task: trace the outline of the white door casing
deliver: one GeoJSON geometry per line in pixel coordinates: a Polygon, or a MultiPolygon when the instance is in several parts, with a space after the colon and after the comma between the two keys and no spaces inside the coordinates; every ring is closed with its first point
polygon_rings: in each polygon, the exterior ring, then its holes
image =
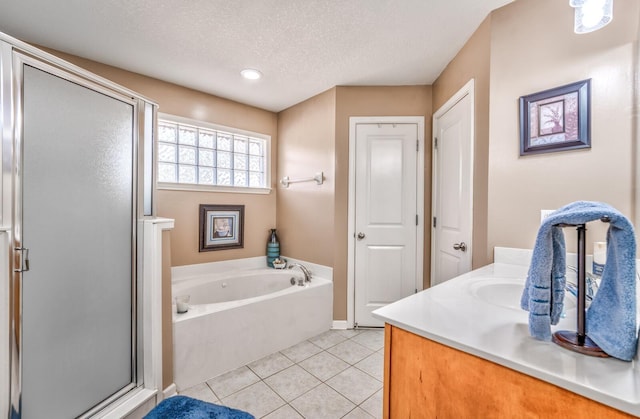
{"type": "Polygon", "coordinates": [[[431,287],[471,270],[472,266],[473,166],[474,118],[474,84],[472,79],[433,115],[433,178],[432,201],[432,256],[431,287]]]}
{"type": "Polygon", "coordinates": [[[424,141],[423,137],[424,125],[423,118],[392,117],[388,118],[351,118],[350,142],[349,259],[348,300],[348,326],[383,326],[383,322],[370,315],[373,310],[414,293],[422,287],[423,193],[424,141]]]}

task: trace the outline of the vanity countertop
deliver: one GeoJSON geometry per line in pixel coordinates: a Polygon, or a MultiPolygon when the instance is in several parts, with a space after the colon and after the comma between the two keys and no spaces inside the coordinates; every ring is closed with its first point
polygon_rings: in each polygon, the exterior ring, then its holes
{"type": "MultiPolygon", "coordinates": [[[[373,315],[385,322],[426,338],[493,362],[553,384],[604,404],[640,417],[640,367],[638,357],[632,362],[626,362],[611,358],[599,358],[582,355],[562,348],[554,343],[534,339],[528,333],[528,313],[518,306],[528,268],[522,265],[495,263],[460,276],[376,310],[373,315]]],[[[576,313],[575,300],[571,295],[565,298],[565,317],[551,330],[576,330],[576,313]]]]}

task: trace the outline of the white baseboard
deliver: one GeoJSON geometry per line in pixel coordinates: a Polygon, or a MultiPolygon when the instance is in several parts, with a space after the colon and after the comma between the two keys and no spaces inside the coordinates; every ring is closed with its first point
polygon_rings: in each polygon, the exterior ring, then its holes
{"type": "Polygon", "coordinates": [[[173,396],[177,394],[177,388],[175,384],[176,383],[171,383],[170,385],[166,387],[163,391],[163,398],[167,398],[173,396]]]}
{"type": "Polygon", "coordinates": [[[346,320],[334,320],[332,325],[332,329],[338,329],[336,330],[347,329],[348,327],[348,325],[346,320]]]}

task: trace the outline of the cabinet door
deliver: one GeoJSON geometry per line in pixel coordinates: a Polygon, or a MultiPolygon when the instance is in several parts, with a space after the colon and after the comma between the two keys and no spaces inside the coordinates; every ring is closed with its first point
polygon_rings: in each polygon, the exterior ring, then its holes
{"type": "Polygon", "coordinates": [[[133,240],[134,236],[133,105],[67,79],[65,74],[56,70],[53,74],[23,63],[23,135],[18,145],[21,152],[16,200],[21,203],[21,218],[16,221],[15,234],[29,250],[30,269],[22,273],[22,337],[21,354],[22,380],[22,418],[67,418],[79,416],[116,394],[132,387],[135,379],[134,368],[133,240]]]}
{"type": "Polygon", "coordinates": [[[545,418],[582,419],[587,411],[592,418],[631,418],[632,416],[551,384],[491,362],[416,335],[401,329],[387,325],[385,331],[385,365],[384,418],[545,418]]]}

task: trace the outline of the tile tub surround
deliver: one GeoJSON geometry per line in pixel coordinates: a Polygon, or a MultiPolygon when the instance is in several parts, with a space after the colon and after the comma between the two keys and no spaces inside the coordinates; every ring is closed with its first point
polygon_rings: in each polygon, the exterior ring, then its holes
{"type": "MultiPolygon", "coordinates": [[[[373,315],[388,323],[418,335],[504,366],[550,383],[633,415],[640,415],[640,366],[637,362],[626,362],[611,358],[605,359],[586,356],[562,348],[555,344],[534,339],[528,334],[528,312],[519,308],[519,299],[528,270],[527,260],[522,264],[495,263],[473,271],[414,295],[376,310],[373,315]],[[483,286],[497,283],[520,284],[520,293],[513,293],[509,298],[516,301],[492,301],[480,298],[476,291],[483,286]]],[[[565,305],[566,315],[553,330],[576,330],[575,309],[565,305]]],[[[496,261],[505,259],[496,255],[496,261]]]]}
{"type": "Polygon", "coordinates": [[[180,392],[185,395],[211,402],[245,410],[260,418],[320,418],[324,419],[343,418],[382,418],[382,387],[384,331],[380,329],[359,329],[355,330],[331,330],[273,354],[180,392]]]}
{"type": "MultiPolygon", "coordinates": [[[[331,280],[319,275],[326,275],[331,279],[331,270],[311,264],[304,264],[309,266],[313,274],[312,282],[303,287],[287,285],[285,289],[261,296],[221,303],[193,305],[186,314],[173,314],[174,380],[179,391],[288,347],[329,330],[332,322],[332,303],[333,293],[331,280]]],[[[265,271],[265,257],[215,263],[176,268],[172,269],[174,289],[179,288],[181,293],[189,293],[188,284],[202,284],[202,280],[214,280],[225,277],[223,287],[233,288],[234,274],[239,278],[247,272],[265,271]]]]}

